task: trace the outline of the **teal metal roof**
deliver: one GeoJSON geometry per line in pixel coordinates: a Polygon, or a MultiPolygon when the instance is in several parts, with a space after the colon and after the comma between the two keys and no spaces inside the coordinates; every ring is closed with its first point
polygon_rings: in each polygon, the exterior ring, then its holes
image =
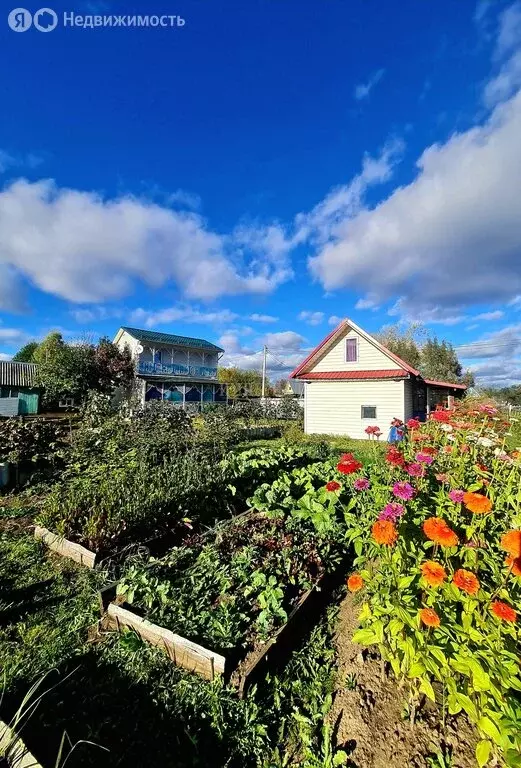
{"type": "Polygon", "coordinates": [[[208,341],[201,339],[147,330],[132,328],[123,326],[121,330],[125,331],[138,340],[147,342],[171,344],[211,350],[220,352],[224,352],[223,349],[208,341]]]}

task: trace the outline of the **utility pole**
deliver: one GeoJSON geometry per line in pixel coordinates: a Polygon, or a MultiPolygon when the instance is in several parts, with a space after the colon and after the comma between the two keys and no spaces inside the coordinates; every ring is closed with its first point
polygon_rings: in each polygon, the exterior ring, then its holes
{"type": "Polygon", "coordinates": [[[265,397],[266,368],[267,346],[265,344],[263,347],[263,354],[262,377],[262,384],[261,397],[263,401],[265,397]]]}

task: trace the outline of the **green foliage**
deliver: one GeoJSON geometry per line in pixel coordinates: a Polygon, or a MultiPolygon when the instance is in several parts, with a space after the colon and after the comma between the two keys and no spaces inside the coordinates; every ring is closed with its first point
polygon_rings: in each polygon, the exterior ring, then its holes
{"type": "Polygon", "coordinates": [[[227,384],[228,397],[234,399],[238,397],[249,396],[260,396],[262,391],[262,376],[260,372],[253,370],[245,369],[241,369],[237,367],[218,367],[218,379],[220,383],[227,384]]]}
{"type": "Polygon", "coordinates": [[[107,339],[102,338],[97,346],[86,342],[75,344],[67,344],[60,333],[52,332],[34,350],[34,362],[38,364],[35,380],[36,385],[44,389],[43,400],[46,405],[53,404],[65,397],[73,397],[82,404],[90,390],[110,394],[118,387],[128,388],[133,380],[134,374],[134,366],[129,349],[121,351],[107,339]]]}
{"type": "Polygon", "coordinates": [[[45,422],[40,419],[28,420],[21,418],[0,419],[0,461],[8,461],[16,465],[16,481],[18,485],[20,469],[27,469],[32,466],[47,473],[54,472],[61,467],[61,460],[65,446],[66,432],[61,425],[45,422]]]}
{"type": "Polygon", "coordinates": [[[383,327],[379,333],[375,334],[375,338],[389,350],[413,367],[417,369],[420,367],[421,359],[421,341],[427,337],[427,331],[420,323],[411,323],[404,329],[399,325],[388,325],[383,327]]]}
{"type": "Polygon", "coordinates": [[[13,357],[13,361],[31,363],[35,362],[34,355],[35,352],[38,347],[38,342],[32,341],[22,347],[13,357]]]}
{"type": "Polygon", "coordinates": [[[438,380],[448,381],[457,383],[462,380],[462,367],[459,361],[454,347],[447,341],[440,341],[436,338],[426,340],[421,349],[421,359],[419,368],[424,378],[438,380]]]}

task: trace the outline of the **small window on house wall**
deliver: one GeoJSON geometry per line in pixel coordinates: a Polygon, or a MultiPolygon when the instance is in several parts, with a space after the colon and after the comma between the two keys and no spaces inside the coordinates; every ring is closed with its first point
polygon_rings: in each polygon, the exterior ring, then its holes
{"type": "Polygon", "coordinates": [[[346,362],[357,362],[358,358],[358,341],[356,337],[346,338],[346,362]]]}
{"type": "Polygon", "coordinates": [[[376,419],[377,415],[377,410],[376,406],[361,406],[361,419],[376,419]]]}

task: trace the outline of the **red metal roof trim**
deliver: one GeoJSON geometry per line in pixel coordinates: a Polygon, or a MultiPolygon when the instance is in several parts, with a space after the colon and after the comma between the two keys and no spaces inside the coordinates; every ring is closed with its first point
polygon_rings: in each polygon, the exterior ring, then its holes
{"type": "Polygon", "coordinates": [[[468,385],[462,384],[447,382],[433,380],[423,379],[427,385],[443,387],[448,388],[452,388],[466,390],[468,385]]]}
{"type": "Polygon", "coordinates": [[[306,380],[361,380],[406,378],[408,374],[405,370],[387,369],[379,370],[364,370],[350,371],[328,372],[314,372],[306,374],[302,374],[302,378],[306,380]]]}
{"type": "Polygon", "coordinates": [[[318,344],[304,360],[301,364],[300,364],[293,370],[289,376],[289,378],[294,378],[305,368],[308,363],[315,355],[318,351],[324,347],[327,342],[331,340],[336,333],[345,325],[345,321],[343,321],[335,328],[318,344]]]}

